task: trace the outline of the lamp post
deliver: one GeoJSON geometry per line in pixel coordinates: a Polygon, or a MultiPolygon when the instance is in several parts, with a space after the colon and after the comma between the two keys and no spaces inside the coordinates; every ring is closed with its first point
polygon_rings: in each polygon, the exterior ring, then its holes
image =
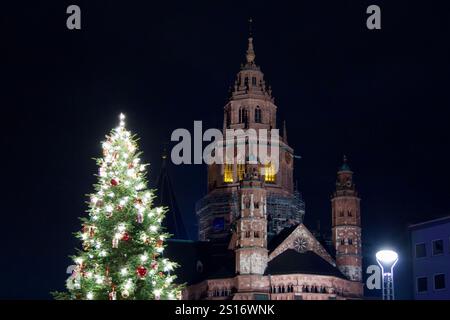
{"type": "Polygon", "coordinates": [[[393,271],[394,267],[398,261],[398,255],[395,251],[389,250],[381,250],[376,253],[376,259],[378,263],[382,270],[382,296],[383,300],[395,300],[394,289],[394,284],[393,271]]]}

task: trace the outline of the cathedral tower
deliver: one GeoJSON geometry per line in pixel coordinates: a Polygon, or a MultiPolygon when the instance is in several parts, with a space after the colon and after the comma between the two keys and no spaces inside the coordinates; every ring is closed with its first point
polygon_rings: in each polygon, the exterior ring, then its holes
{"type": "Polygon", "coordinates": [[[240,200],[240,213],[236,219],[235,235],[236,243],[235,251],[236,257],[236,273],[241,275],[250,274],[263,275],[266,268],[268,259],[267,242],[267,214],[266,191],[259,175],[257,168],[249,168],[252,172],[247,172],[240,184],[239,192],[240,200]]]}
{"type": "MultiPolygon", "coordinates": [[[[248,149],[250,144],[255,145],[256,143],[245,140],[246,155],[245,157],[235,152],[233,161],[223,164],[214,163],[208,166],[208,180],[207,195],[197,202],[196,211],[199,223],[199,240],[226,241],[231,233],[231,229],[240,213],[240,188],[249,164],[255,160],[248,157],[248,149]]],[[[255,61],[256,57],[253,39],[251,34],[248,41],[244,64],[242,64],[230,93],[229,99],[224,107],[223,132],[226,140],[226,131],[230,129],[241,130],[253,129],[257,132],[261,129],[277,129],[277,110],[270,86],[266,84],[263,73],[255,61]]],[[[302,222],[304,214],[304,205],[303,200],[294,194],[293,174],[294,162],[294,152],[287,142],[287,135],[285,127],[279,143],[279,167],[278,172],[273,164],[259,164],[256,169],[258,170],[265,189],[268,215],[267,227],[269,236],[274,236],[290,225],[302,222]]],[[[236,150],[238,142],[234,141],[236,150]]],[[[222,141],[222,145],[226,145],[226,141],[222,141]]],[[[258,143],[261,137],[257,136],[258,143]]]]}
{"type": "Polygon", "coordinates": [[[344,155],[344,162],[337,174],[336,189],[331,200],[332,204],[332,233],[333,241],[336,251],[336,263],[339,270],[351,280],[356,281],[362,281],[362,259],[360,201],[353,180],[353,173],[350,168],[344,155]]]}

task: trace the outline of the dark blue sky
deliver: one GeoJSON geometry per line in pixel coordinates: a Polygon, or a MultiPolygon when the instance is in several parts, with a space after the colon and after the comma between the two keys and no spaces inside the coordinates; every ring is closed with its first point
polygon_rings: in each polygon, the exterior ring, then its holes
{"type": "MultiPolygon", "coordinates": [[[[399,289],[400,297],[408,297],[409,284],[406,228],[409,223],[433,218],[450,212],[449,92],[450,82],[449,7],[439,1],[270,1],[175,1],[165,2],[61,1],[46,4],[23,0],[17,4],[2,4],[2,137],[3,151],[2,217],[3,235],[0,271],[3,275],[0,298],[49,298],[49,291],[63,288],[70,255],[78,245],[72,234],[80,228],[78,217],[84,214],[86,194],[92,191],[96,166],[92,158],[100,155],[100,141],[116,123],[119,111],[127,114],[129,128],[140,136],[145,161],[150,162],[150,180],[154,181],[158,174],[162,147],[176,128],[192,128],[194,120],[203,120],[205,128],[220,127],[228,90],[245,56],[248,17],[253,16],[256,58],[273,90],[279,110],[278,120],[287,120],[289,143],[302,158],[295,163],[295,175],[306,202],[306,226],[315,226],[318,219],[326,229],[330,226],[330,196],[333,190],[336,172],[344,153],[348,156],[362,199],[363,236],[370,253],[387,244],[401,250],[399,289]],[[365,26],[367,5],[375,3],[382,7],[382,31],[369,31],[365,26]],[[66,30],[66,6],[77,3],[82,9],[82,31],[66,30]]],[[[171,167],[176,194],[191,234],[195,235],[194,203],[206,192],[206,169],[204,165],[171,167]]]]}

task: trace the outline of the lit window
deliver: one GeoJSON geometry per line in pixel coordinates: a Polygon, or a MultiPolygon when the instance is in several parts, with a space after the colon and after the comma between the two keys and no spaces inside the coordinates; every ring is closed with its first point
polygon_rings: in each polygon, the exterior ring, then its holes
{"type": "Polygon", "coordinates": [[[243,164],[238,164],[237,167],[238,180],[240,181],[244,179],[245,171],[245,164],[241,163],[243,164]]]}
{"type": "Polygon", "coordinates": [[[275,169],[272,163],[270,163],[265,166],[264,174],[265,178],[265,182],[275,183],[276,177],[275,169]]]}
{"type": "Polygon", "coordinates": [[[433,255],[438,255],[443,254],[443,240],[434,240],[433,243],[433,255]]]}
{"type": "Polygon", "coordinates": [[[445,289],[446,285],[445,284],[445,274],[436,274],[434,277],[434,289],[437,290],[441,290],[445,289]]]}
{"type": "Polygon", "coordinates": [[[426,247],[425,243],[420,243],[422,244],[416,244],[416,258],[421,258],[426,257],[426,247]]]}
{"type": "Polygon", "coordinates": [[[231,164],[225,164],[224,171],[224,182],[228,183],[232,183],[233,181],[233,165],[231,164]]]}

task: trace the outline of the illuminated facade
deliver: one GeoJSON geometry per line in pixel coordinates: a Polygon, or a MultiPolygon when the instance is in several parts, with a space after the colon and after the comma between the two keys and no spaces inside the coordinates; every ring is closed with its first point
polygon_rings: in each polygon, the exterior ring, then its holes
{"type": "MultiPolygon", "coordinates": [[[[293,183],[293,150],[288,144],[285,129],[280,144],[280,165],[277,173],[272,164],[251,163],[245,159],[245,163],[239,163],[239,159],[232,164],[219,165],[215,164],[208,166],[208,194],[196,204],[199,221],[199,242],[171,241],[167,248],[166,256],[180,263],[181,267],[177,275],[180,282],[188,284],[182,294],[184,299],[201,300],[328,300],[361,299],[363,295],[363,285],[361,281],[361,237],[359,200],[352,179],[352,173],[345,161],[338,173],[335,193],[332,201],[333,231],[336,235],[334,245],[337,254],[335,259],[306,227],[303,223],[304,205],[293,183]],[[341,216],[341,210],[345,210],[346,215],[341,216]]],[[[266,85],[260,68],[256,65],[252,39],[249,38],[246,63],[238,74],[230,100],[224,107],[224,129],[276,128],[276,106],[270,90],[266,85]]]]}
{"type": "MultiPolygon", "coordinates": [[[[197,203],[196,210],[199,222],[199,240],[223,240],[229,235],[234,227],[239,212],[236,203],[241,183],[246,175],[255,170],[261,174],[267,194],[268,218],[268,231],[269,237],[275,236],[285,228],[302,222],[305,211],[305,206],[300,194],[294,191],[293,173],[294,163],[294,151],[288,144],[287,140],[286,127],[280,140],[279,168],[278,173],[273,163],[262,164],[249,166],[249,158],[243,159],[236,153],[232,163],[208,165],[208,194],[197,203]]],[[[246,56],[246,63],[237,75],[230,98],[224,109],[223,132],[226,140],[226,130],[265,129],[269,131],[277,128],[277,108],[275,104],[271,89],[266,83],[262,71],[255,63],[255,54],[253,46],[253,39],[249,38],[248,48],[246,56]]],[[[245,149],[247,155],[250,154],[248,141],[246,141],[245,149]]],[[[239,149],[235,140],[235,150],[239,149]]]]}

